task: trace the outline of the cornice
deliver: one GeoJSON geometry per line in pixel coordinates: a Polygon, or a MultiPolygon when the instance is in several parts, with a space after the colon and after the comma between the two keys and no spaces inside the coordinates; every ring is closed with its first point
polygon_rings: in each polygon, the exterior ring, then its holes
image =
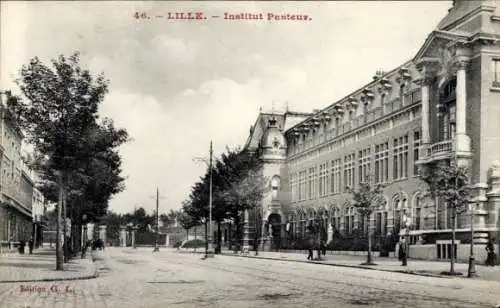
{"type": "Polygon", "coordinates": [[[372,127],[382,122],[399,115],[408,111],[422,104],[420,100],[419,102],[415,103],[409,105],[404,108],[397,110],[369,123],[350,131],[336,137],[321,144],[316,145],[302,152],[296,153],[286,158],[288,164],[290,160],[294,160],[307,155],[324,147],[326,147],[345,138],[352,137],[361,131],[372,127]]]}

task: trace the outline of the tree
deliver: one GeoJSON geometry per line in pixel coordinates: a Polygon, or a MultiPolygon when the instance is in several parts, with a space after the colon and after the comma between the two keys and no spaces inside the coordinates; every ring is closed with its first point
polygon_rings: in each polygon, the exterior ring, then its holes
{"type": "MultiPolygon", "coordinates": [[[[247,151],[233,150],[228,149],[227,153],[222,154],[221,159],[217,162],[214,174],[214,192],[217,208],[221,207],[217,212],[222,213],[219,217],[219,226],[222,219],[229,218],[235,222],[236,226],[236,239],[241,235],[240,220],[241,214],[248,210],[252,209],[260,204],[265,188],[266,179],[262,174],[262,163],[256,154],[247,151]]],[[[220,235],[218,241],[220,247],[220,235]]]]}
{"type": "Polygon", "coordinates": [[[367,261],[362,265],[375,265],[372,259],[371,248],[370,218],[373,212],[377,209],[385,205],[386,202],[383,196],[383,186],[379,184],[372,187],[369,181],[359,183],[359,188],[356,190],[352,188],[348,188],[348,191],[352,194],[352,198],[351,202],[361,216],[363,220],[366,218],[368,244],[367,261]]]}
{"type": "MultiPolygon", "coordinates": [[[[25,99],[15,98],[8,100],[9,107],[13,112],[15,119],[26,135],[26,141],[34,146],[35,156],[32,167],[41,175],[43,190],[52,190],[52,197],[58,200],[57,211],[58,215],[57,234],[59,240],[61,216],[63,210],[65,217],[67,199],[76,196],[91,196],[81,191],[75,183],[91,182],[97,170],[103,166],[113,169],[113,174],[119,173],[116,167],[119,157],[113,149],[122,144],[127,137],[126,131],[120,129],[118,138],[111,122],[98,123],[98,108],[108,90],[108,82],[102,74],[96,77],[91,76],[90,71],[80,68],[78,52],[67,58],[62,55],[51,61],[52,66],[47,66],[36,57],[32,59],[28,65],[23,66],[20,72],[21,77],[16,81],[25,99]],[[58,189],[57,195],[52,189],[58,189]],[[97,153],[104,155],[100,157],[97,153]]],[[[96,216],[104,214],[110,194],[119,191],[117,183],[122,181],[117,178],[111,181],[114,187],[100,196],[99,200],[92,200],[102,206],[96,216]]],[[[57,240],[56,269],[63,270],[61,245],[57,240]]],[[[100,182],[94,182],[94,189],[103,184],[102,178],[100,182]]]]}
{"type": "Polygon", "coordinates": [[[187,240],[189,237],[189,229],[190,229],[196,225],[196,219],[185,212],[183,212],[179,215],[178,219],[180,224],[186,231],[187,235],[187,240]]]}
{"type": "Polygon", "coordinates": [[[428,184],[428,190],[425,194],[435,200],[437,199],[443,202],[451,209],[452,227],[452,244],[450,266],[450,270],[449,274],[455,275],[455,242],[456,236],[455,232],[457,220],[457,214],[461,214],[467,211],[469,202],[471,195],[470,181],[467,167],[458,165],[453,161],[448,164],[439,164],[435,165],[431,168],[427,168],[426,172],[420,175],[423,181],[428,184]]]}

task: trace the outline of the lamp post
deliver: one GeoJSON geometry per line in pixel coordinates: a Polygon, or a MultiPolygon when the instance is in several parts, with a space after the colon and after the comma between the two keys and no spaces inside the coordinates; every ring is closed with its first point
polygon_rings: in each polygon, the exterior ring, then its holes
{"type": "Polygon", "coordinates": [[[469,259],[468,276],[469,278],[476,277],[477,275],[475,268],[474,247],[474,216],[475,210],[474,203],[470,203],[470,220],[471,234],[470,255],[469,259]]]}
{"type": "Polygon", "coordinates": [[[193,158],[193,161],[203,161],[208,166],[209,170],[209,216],[208,220],[209,232],[207,239],[208,248],[206,249],[204,258],[213,257],[214,257],[212,242],[212,207],[212,166],[213,148],[212,141],[210,141],[210,148],[209,152],[210,156],[209,158],[209,162],[207,163],[206,159],[200,158],[199,157],[193,158]]]}
{"type": "Polygon", "coordinates": [[[156,229],[155,240],[155,244],[153,252],[159,252],[158,242],[158,238],[159,228],[158,230],[159,224],[159,217],[158,213],[159,209],[159,190],[157,187],[156,202],[156,218],[155,216],[156,224],[156,229]]]}

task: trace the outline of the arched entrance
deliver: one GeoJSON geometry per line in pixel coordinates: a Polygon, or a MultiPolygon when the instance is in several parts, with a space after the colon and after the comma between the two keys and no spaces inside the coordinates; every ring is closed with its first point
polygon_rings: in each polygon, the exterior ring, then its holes
{"type": "Polygon", "coordinates": [[[267,233],[271,239],[272,250],[273,249],[279,250],[281,242],[281,236],[282,222],[281,215],[276,213],[273,213],[269,215],[267,223],[268,227],[267,233]]]}

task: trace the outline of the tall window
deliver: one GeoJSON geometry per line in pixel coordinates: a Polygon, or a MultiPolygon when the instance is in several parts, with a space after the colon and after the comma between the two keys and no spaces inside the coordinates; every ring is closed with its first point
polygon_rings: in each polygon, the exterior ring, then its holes
{"type": "Polygon", "coordinates": [[[320,165],[319,174],[319,196],[322,197],[326,196],[328,192],[327,188],[328,170],[328,164],[326,161],[325,163],[320,165]]]}
{"type": "Polygon", "coordinates": [[[420,131],[415,131],[413,137],[413,175],[418,175],[418,166],[416,163],[419,159],[419,147],[421,143],[421,135],[420,131]]]}
{"type": "Polygon", "coordinates": [[[358,180],[360,183],[368,181],[369,177],[371,161],[371,148],[366,148],[368,149],[360,150],[358,155],[359,161],[359,169],[358,180]]]}
{"type": "Polygon", "coordinates": [[[330,190],[331,194],[336,194],[340,193],[341,181],[341,159],[331,160],[330,184],[330,190]]]}
{"type": "Polygon", "coordinates": [[[415,214],[414,221],[416,231],[421,229],[421,201],[420,196],[417,196],[415,202],[415,214]]]}
{"type": "Polygon", "coordinates": [[[496,87],[500,86],[500,59],[493,59],[493,82],[496,87]]]}
{"type": "Polygon", "coordinates": [[[306,171],[304,170],[299,173],[299,194],[298,198],[300,201],[305,200],[306,196],[306,171]]]}
{"type": "Polygon", "coordinates": [[[347,191],[346,187],[349,187],[354,188],[355,170],[355,153],[347,155],[344,158],[344,187],[346,193],[347,191]]]}
{"type": "Polygon", "coordinates": [[[378,183],[388,182],[388,168],[389,150],[389,144],[390,143],[386,142],[375,146],[375,182],[378,183]]]}
{"type": "Polygon", "coordinates": [[[376,235],[380,235],[382,232],[382,212],[377,212],[375,215],[375,233],[376,235]]]}
{"type": "Polygon", "coordinates": [[[399,138],[395,138],[393,142],[393,177],[395,180],[405,178],[408,176],[408,134],[399,138]]]}
{"type": "Polygon", "coordinates": [[[345,223],[344,225],[345,233],[351,233],[355,227],[354,222],[354,216],[355,218],[354,209],[351,207],[345,209],[345,223]]]}
{"type": "Polygon", "coordinates": [[[308,192],[307,197],[308,195],[308,199],[313,199],[315,196],[315,173],[315,167],[311,167],[310,169],[309,167],[308,182],[308,187],[307,185],[308,192]]]}

